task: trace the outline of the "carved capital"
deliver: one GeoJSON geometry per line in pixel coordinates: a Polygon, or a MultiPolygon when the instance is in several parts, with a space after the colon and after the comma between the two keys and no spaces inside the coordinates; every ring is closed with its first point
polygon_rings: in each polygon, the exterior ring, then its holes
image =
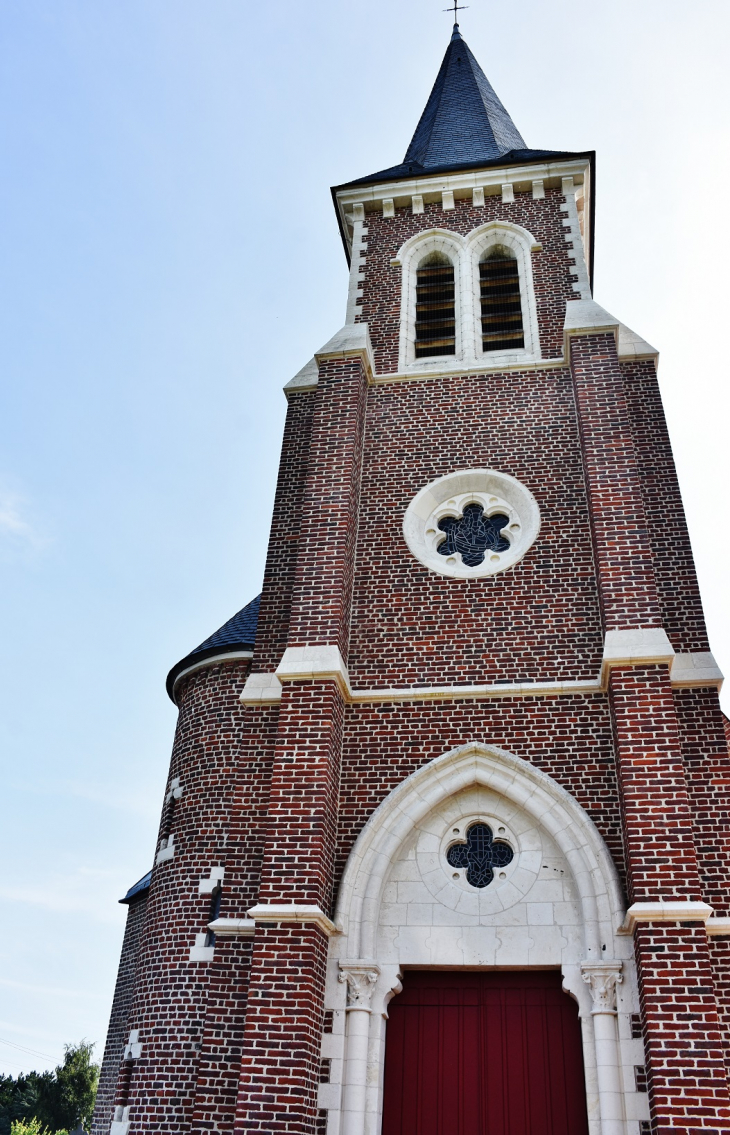
{"type": "Polygon", "coordinates": [[[339,982],[347,985],[347,1010],[359,1010],[370,1012],[372,994],[381,969],[373,963],[358,961],[342,961],[340,967],[339,982]]]}
{"type": "Polygon", "coordinates": [[[583,979],[590,988],[594,1006],[591,1014],[616,1014],[616,986],[624,980],[621,973],[622,961],[600,963],[582,963],[581,969],[583,979]]]}

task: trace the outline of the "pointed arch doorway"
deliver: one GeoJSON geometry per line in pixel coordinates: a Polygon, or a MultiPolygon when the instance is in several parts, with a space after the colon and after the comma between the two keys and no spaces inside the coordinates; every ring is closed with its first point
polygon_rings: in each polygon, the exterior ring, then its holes
{"type": "Polygon", "coordinates": [[[402,991],[390,1004],[386,1038],[382,1135],[587,1135],[588,1128],[581,1031],[577,1005],[563,990],[561,976],[558,971],[406,971],[402,991]]]}

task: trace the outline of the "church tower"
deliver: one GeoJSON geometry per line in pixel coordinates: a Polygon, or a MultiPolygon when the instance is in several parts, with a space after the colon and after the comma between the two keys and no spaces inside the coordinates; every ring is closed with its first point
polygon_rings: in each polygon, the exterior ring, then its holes
{"type": "Polygon", "coordinates": [[[125,896],[129,916],[93,1135],[244,1133],[314,1135],[645,1135],[730,1131],[729,760],[718,692],[722,679],[709,648],[688,535],[657,383],[657,352],[593,300],[594,154],[529,149],[456,27],[403,163],[331,190],[350,272],[346,322],[285,387],[288,410],[262,593],[171,671],[168,686],[179,720],[152,871],[125,896]]]}

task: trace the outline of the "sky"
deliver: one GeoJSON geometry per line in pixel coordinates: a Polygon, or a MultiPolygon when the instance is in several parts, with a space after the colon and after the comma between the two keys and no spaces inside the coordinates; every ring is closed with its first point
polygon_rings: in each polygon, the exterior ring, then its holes
{"type": "MultiPolygon", "coordinates": [[[[452,32],[443,0],[386,0],[264,4],[235,0],[4,0],[0,13],[0,746],[2,761],[0,845],[0,1073],[54,1067],[67,1044],[86,1038],[102,1053],[126,911],[117,901],[151,864],[176,717],[163,685],[168,670],[260,590],[285,407],[282,386],[343,323],[348,275],[328,187],[401,161],[452,32]]],[[[725,582],[730,546],[726,263],[730,256],[725,204],[730,176],[728,117],[730,8],[724,0],[523,1],[517,6],[474,0],[460,15],[463,34],[530,147],[597,152],[596,301],[660,350],[660,378],[715,657],[730,673],[730,591],[725,582]]]]}

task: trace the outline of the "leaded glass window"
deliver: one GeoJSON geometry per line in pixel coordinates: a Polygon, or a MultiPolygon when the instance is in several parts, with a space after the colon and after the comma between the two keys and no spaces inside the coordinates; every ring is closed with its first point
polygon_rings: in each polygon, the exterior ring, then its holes
{"type": "Polygon", "coordinates": [[[519,273],[517,260],[509,250],[503,247],[496,247],[480,264],[480,278],[482,341],[485,352],[520,348],[524,348],[524,338],[519,273]]]}
{"type": "Polygon", "coordinates": [[[445,556],[459,553],[464,564],[472,568],[484,562],[486,551],[499,552],[509,550],[510,542],[500,535],[501,530],[507,526],[509,519],[506,515],[500,514],[486,517],[482,506],[475,503],[466,506],[460,518],[446,517],[438,521],[438,528],[447,535],[437,549],[439,554],[445,556]]]}
{"type": "Polygon", "coordinates": [[[416,303],[416,331],[415,354],[417,358],[455,354],[455,290],[454,267],[445,255],[433,252],[417,270],[416,303]]]}
{"type": "Polygon", "coordinates": [[[475,822],[467,829],[465,841],[453,844],[448,850],[446,857],[449,865],[455,868],[467,869],[466,876],[467,882],[472,886],[480,889],[489,885],[494,877],[494,869],[507,866],[513,860],[514,852],[508,844],[499,840],[494,840],[492,829],[484,822],[475,822]]]}

